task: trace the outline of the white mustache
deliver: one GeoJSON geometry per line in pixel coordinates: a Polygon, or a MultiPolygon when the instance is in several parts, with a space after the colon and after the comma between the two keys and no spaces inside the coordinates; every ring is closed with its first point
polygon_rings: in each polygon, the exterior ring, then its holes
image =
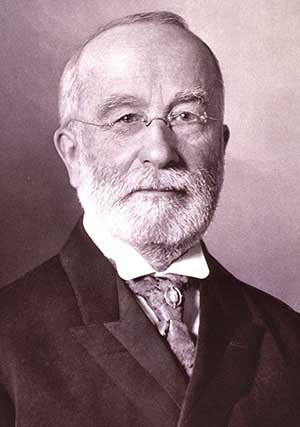
{"type": "Polygon", "coordinates": [[[170,169],[168,170],[162,170],[157,172],[153,171],[147,171],[141,176],[141,172],[129,172],[125,180],[121,180],[119,176],[115,176],[112,181],[112,186],[118,186],[121,193],[125,195],[140,191],[154,190],[155,191],[166,191],[187,192],[194,183],[207,178],[210,174],[207,170],[192,172],[181,170],[170,169]]]}

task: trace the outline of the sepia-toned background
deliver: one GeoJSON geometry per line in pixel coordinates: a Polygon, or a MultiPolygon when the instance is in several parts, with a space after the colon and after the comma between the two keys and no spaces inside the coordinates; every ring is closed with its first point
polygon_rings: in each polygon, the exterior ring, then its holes
{"type": "Polygon", "coordinates": [[[179,13],[187,20],[191,29],[203,38],[213,49],[220,61],[226,83],[226,120],[231,130],[231,138],[227,154],[225,184],[217,214],[205,240],[211,252],[230,270],[240,278],[279,297],[300,311],[300,118],[300,0],[226,0],[183,0],[179,1],[157,0],[108,0],[0,0],[0,196],[0,285],[2,286],[55,253],[60,248],[80,214],[75,195],[68,184],[67,175],[52,145],[52,135],[57,125],[56,101],[59,78],[66,61],[76,47],[103,23],[126,14],[163,9],[179,13]]]}

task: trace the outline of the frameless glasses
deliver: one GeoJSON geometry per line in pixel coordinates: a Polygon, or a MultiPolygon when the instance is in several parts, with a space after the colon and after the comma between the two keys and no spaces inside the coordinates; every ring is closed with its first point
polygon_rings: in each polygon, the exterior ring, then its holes
{"type": "Polygon", "coordinates": [[[75,121],[87,125],[96,127],[103,131],[106,131],[121,136],[128,137],[136,135],[145,128],[149,127],[154,120],[160,120],[166,125],[178,136],[195,134],[203,132],[209,121],[219,121],[220,119],[210,116],[209,116],[205,110],[199,112],[195,111],[183,110],[185,111],[174,112],[170,112],[166,118],[162,117],[154,117],[149,119],[145,113],[135,112],[130,112],[119,116],[105,123],[97,123],[74,118],[69,121],[75,121]]]}

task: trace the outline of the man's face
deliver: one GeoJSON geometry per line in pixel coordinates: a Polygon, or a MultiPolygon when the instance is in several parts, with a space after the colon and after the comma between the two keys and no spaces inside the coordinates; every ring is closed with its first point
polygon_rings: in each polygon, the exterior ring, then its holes
{"type": "Polygon", "coordinates": [[[175,246],[182,251],[186,250],[197,241],[206,229],[213,215],[222,181],[224,148],[223,127],[221,120],[209,120],[195,130],[175,131],[162,120],[156,119],[147,127],[140,123],[135,123],[136,117],[158,118],[179,117],[173,122],[186,121],[185,111],[201,115],[205,111],[209,117],[219,119],[221,114],[214,89],[215,69],[210,55],[195,37],[174,26],[146,24],[136,24],[112,29],[90,43],[82,55],[80,68],[85,77],[85,89],[77,119],[103,125],[99,127],[77,122],[79,183],[77,189],[79,198],[84,209],[94,212],[101,223],[115,236],[131,244],[142,252],[145,247],[163,246],[167,249],[175,246]],[[194,92],[195,96],[184,96],[194,92]],[[104,126],[112,122],[117,125],[104,126]],[[203,98],[198,94],[203,91],[203,98]]]}

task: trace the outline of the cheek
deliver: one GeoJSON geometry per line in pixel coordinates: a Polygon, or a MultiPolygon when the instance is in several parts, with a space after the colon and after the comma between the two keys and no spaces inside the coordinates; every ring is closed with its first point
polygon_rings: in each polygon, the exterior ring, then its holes
{"type": "Polygon", "coordinates": [[[210,131],[198,137],[193,138],[188,141],[182,141],[178,146],[178,150],[180,154],[186,165],[187,169],[193,171],[199,169],[199,167],[204,167],[206,168],[213,165],[217,162],[223,157],[222,140],[218,132],[210,131]]]}
{"type": "Polygon", "coordinates": [[[108,137],[103,135],[96,135],[91,132],[86,132],[83,142],[82,155],[89,164],[93,164],[96,168],[114,169],[123,172],[127,171],[131,166],[138,154],[137,146],[129,145],[125,145],[121,143],[112,136],[108,137]]]}

